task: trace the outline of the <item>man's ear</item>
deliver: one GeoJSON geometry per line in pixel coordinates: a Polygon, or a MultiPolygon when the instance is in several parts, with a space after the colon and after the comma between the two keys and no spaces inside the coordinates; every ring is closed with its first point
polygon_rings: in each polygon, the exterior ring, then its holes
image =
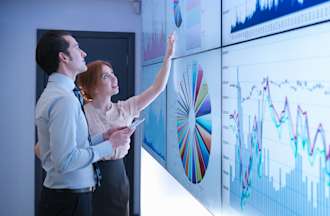
{"type": "Polygon", "coordinates": [[[70,59],[68,55],[63,52],[59,52],[58,55],[59,60],[60,62],[64,62],[67,63],[70,59]]]}

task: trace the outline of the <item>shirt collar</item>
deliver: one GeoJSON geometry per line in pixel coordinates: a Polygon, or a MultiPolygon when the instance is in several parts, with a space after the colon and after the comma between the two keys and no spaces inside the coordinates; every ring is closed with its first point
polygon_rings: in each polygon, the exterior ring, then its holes
{"type": "Polygon", "coordinates": [[[56,72],[52,74],[51,74],[48,79],[48,82],[55,83],[61,87],[69,91],[72,91],[74,89],[75,85],[74,81],[69,77],[63,74],[56,72]]]}

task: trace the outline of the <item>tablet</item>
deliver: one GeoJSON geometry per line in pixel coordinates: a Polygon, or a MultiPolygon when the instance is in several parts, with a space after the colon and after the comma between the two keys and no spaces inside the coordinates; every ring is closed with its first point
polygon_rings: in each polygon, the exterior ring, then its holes
{"type": "Polygon", "coordinates": [[[130,128],[135,128],[142,123],[145,119],[143,118],[139,119],[135,119],[133,123],[128,127],[130,128]]]}

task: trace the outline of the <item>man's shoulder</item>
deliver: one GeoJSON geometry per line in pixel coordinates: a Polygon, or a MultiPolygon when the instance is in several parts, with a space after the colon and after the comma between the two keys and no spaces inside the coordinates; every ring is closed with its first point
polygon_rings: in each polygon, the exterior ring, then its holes
{"type": "Polygon", "coordinates": [[[38,102],[42,102],[55,100],[59,98],[72,98],[72,96],[69,92],[65,90],[60,88],[50,87],[47,86],[42,93],[38,101],[38,102]]]}
{"type": "Polygon", "coordinates": [[[41,112],[46,109],[50,109],[56,102],[61,101],[67,104],[74,104],[74,95],[63,89],[59,88],[46,87],[38,100],[36,108],[36,113],[41,112]]]}

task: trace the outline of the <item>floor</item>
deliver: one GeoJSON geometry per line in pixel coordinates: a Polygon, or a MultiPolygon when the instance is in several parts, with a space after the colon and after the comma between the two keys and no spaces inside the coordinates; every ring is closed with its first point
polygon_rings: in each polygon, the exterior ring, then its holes
{"type": "Polygon", "coordinates": [[[144,216],[181,216],[185,215],[194,216],[213,216],[186,190],[146,151],[142,148],[141,163],[141,215],[144,216]]]}

